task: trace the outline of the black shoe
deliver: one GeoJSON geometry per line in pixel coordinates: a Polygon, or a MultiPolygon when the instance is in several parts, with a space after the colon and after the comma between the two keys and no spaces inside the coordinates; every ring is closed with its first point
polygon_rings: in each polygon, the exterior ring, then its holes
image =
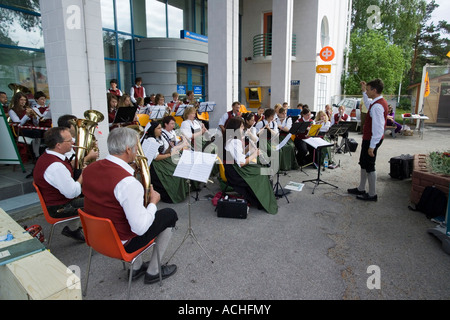
{"type": "MultiPolygon", "coordinates": [[[[176,273],[177,269],[177,266],[175,265],[163,265],[161,268],[162,279],[168,278],[169,277],[176,273]]],[[[146,284],[150,284],[155,283],[159,281],[159,274],[154,275],[148,274],[150,273],[145,273],[144,283],[146,284]]]]}
{"type": "Polygon", "coordinates": [[[350,194],[359,195],[363,195],[367,192],[364,191],[361,191],[357,188],[352,188],[354,189],[347,189],[347,192],[350,194]]]}
{"type": "Polygon", "coordinates": [[[64,235],[80,242],[85,242],[85,238],[83,232],[82,227],[80,227],[77,229],[73,231],[67,226],[65,226],[62,231],[61,233],[64,235]]]}
{"type": "Polygon", "coordinates": [[[136,280],[137,279],[146,273],[147,267],[148,269],[149,262],[144,262],[141,266],[141,268],[137,270],[132,270],[132,280],[136,280]]]}
{"type": "Polygon", "coordinates": [[[371,196],[370,197],[368,193],[366,193],[362,195],[357,195],[357,197],[356,198],[360,200],[367,201],[377,201],[377,195],[371,196]]]}

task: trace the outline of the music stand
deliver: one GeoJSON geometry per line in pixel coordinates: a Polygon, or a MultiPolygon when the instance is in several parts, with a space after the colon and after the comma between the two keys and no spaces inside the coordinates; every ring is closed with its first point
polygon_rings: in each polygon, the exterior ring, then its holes
{"type": "Polygon", "coordinates": [[[115,124],[120,123],[124,123],[133,122],[136,114],[137,109],[136,105],[131,107],[119,107],[117,110],[113,123],[115,124]]]}
{"type": "MultiPolygon", "coordinates": [[[[214,154],[210,154],[185,150],[182,155],[173,175],[185,179],[189,189],[189,194],[191,190],[191,180],[206,183],[212,170],[214,164],[215,164],[217,156],[214,154]]],[[[204,252],[211,262],[212,263],[214,262],[209,256],[205,249],[201,245],[197,239],[193,230],[191,220],[191,198],[189,195],[188,199],[188,229],[181,243],[169,259],[168,260],[167,264],[180,248],[187,238],[190,236],[204,252]]]]}
{"type": "Polygon", "coordinates": [[[199,107],[198,109],[198,113],[209,112],[213,112],[216,105],[216,103],[212,101],[208,101],[210,102],[201,102],[199,107]]]}
{"type": "Polygon", "coordinates": [[[348,151],[351,156],[351,154],[349,145],[348,134],[345,138],[343,135],[352,127],[353,123],[349,122],[345,122],[341,124],[341,129],[339,133],[342,137],[341,145],[337,149],[336,151],[342,151],[345,153],[348,151]]]}
{"type": "MultiPolygon", "coordinates": [[[[297,122],[293,123],[291,128],[289,131],[292,135],[303,134],[307,131],[312,122],[308,122],[297,122]]],[[[299,170],[307,175],[308,175],[304,170],[303,172],[303,168],[301,165],[299,170]]],[[[310,165],[313,163],[309,163],[311,164],[305,165],[305,167],[310,165]]]]}
{"type": "Polygon", "coordinates": [[[181,104],[183,105],[179,105],[176,111],[175,116],[179,116],[182,117],[185,111],[185,109],[189,106],[185,104],[181,104]]]}
{"type": "Polygon", "coordinates": [[[308,139],[303,140],[315,149],[317,150],[318,156],[318,174],[316,179],[312,179],[303,181],[303,183],[306,182],[314,182],[315,184],[314,188],[313,189],[312,194],[314,194],[315,188],[321,183],[330,185],[336,188],[338,188],[338,187],[334,185],[324,181],[320,179],[320,175],[321,153],[321,149],[324,147],[329,147],[333,145],[333,144],[328,142],[325,140],[321,138],[312,137],[308,139]]]}
{"type": "Polygon", "coordinates": [[[166,107],[164,106],[155,106],[151,109],[150,118],[152,120],[158,120],[163,118],[165,113],[166,113],[166,107]]]}

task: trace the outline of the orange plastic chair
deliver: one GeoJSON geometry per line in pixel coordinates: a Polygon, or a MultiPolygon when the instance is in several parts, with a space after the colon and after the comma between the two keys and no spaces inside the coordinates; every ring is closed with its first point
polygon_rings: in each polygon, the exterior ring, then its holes
{"type": "Polygon", "coordinates": [[[96,217],[85,212],[81,209],[78,209],[87,245],[90,247],[89,256],[89,260],[87,270],[85,287],[83,295],[87,295],[87,290],[92,254],[94,250],[101,254],[111,258],[117,259],[129,264],[130,268],[127,295],[127,299],[129,299],[132,279],[132,267],[137,258],[139,257],[149,249],[154,246],[157,254],[159,273],[160,287],[162,284],[162,280],[160,259],[158,247],[154,239],[142,248],[132,253],[127,253],[111,220],[106,218],[96,217]]]}
{"type": "Polygon", "coordinates": [[[145,127],[147,125],[150,120],[149,115],[147,114],[137,114],[138,121],[140,125],[140,126],[145,127]]]}
{"type": "Polygon", "coordinates": [[[37,192],[40,202],[46,221],[51,225],[51,229],[50,234],[48,240],[48,249],[50,249],[52,237],[55,225],[62,223],[68,222],[72,220],[79,219],[79,216],[77,215],[71,217],[57,218],[51,217],[49,213],[46,205],[40,190],[37,185],[33,181],[33,185],[37,192]]]}

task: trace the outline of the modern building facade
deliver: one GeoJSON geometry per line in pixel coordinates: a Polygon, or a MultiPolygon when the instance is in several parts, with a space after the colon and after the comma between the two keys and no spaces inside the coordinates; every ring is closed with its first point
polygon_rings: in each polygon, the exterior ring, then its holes
{"type": "MultiPolygon", "coordinates": [[[[147,94],[162,93],[169,101],[173,92],[178,91],[182,97],[190,89],[200,100],[216,102],[216,110],[209,115],[212,126],[216,125],[221,115],[230,108],[233,101],[240,101],[250,109],[259,106],[272,107],[277,103],[288,102],[293,108],[298,103],[306,103],[314,110],[323,109],[324,105],[341,92],[340,86],[347,32],[348,0],[108,0],[0,0],[0,55],[0,91],[5,91],[10,99],[13,93],[7,84],[16,83],[26,86],[33,92],[41,90],[49,94],[54,122],[62,114],[70,113],[80,117],[86,109],[95,109],[107,114],[106,93],[110,79],[117,79],[121,90],[128,93],[135,77],[142,77],[147,94]],[[318,53],[326,46],[334,48],[335,56],[331,61],[322,61],[318,53]],[[327,65],[331,73],[317,73],[317,65],[327,65]]],[[[108,133],[108,123],[100,123],[99,132],[108,133]]]]}

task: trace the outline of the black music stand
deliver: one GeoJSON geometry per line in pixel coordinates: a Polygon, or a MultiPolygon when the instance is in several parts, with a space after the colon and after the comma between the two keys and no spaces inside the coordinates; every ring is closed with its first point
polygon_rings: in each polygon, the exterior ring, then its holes
{"type": "Polygon", "coordinates": [[[344,153],[349,152],[350,156],[351,154],[349,145],[349,141],[348,136],[347,134],[344,138],[344,134],[348,132],[348,131],[353,125],[353,123],[349,122],[343,122],[341,125],[340,123],[341,129],[339,133],[342,137],[341,145],[334,151],[343,151],[344,153]]]}
{"type": "Polygon", "coordinates": [[[182,117],[186,109],[189,105],[183,104],[181,105],[179,105],[176,111],[175,116],[179,116],[182,117]]]}
{"type": "Polygon", "coordinates": [[[306,144],[307,143],[315,149],[316,149],[318,156],[318,174],[316,179],[312,179],[303,181],[303,183],[306,182],[311,182],[315,183],[315,185],[313,189],[312,194],[314,194],[315,188],[321,183],[330,185],[336,188],[338,188],[338,187],[334,185],[324,181],[320,178],[320,173],[321,153],[321,149],[324,147],[329,147],[333,145],[333,144],[328,142],[321,138],[312,137],[308,139],[305,139],[306,144]]]}
{"type": "Polygon", "coordinates": [[[164,106],[153,106],[151,110],[150,117],[151,120],[158,120],[163,118],[165,113],[166,113],[166,107],[164,106]]]}
{"type": "Polygon", "coordinates": [[[118,108],[113,122],[114,124],[119,123],[126,123],[133,122],[136,114],[137,109],[136,105],[131,107],[120,107],[118,108]]]}
{"type": "MultiPolygon", "coordinates": [[[[293,123],[290,130],[289,131],[290,134],[295,135],[299,134],[303,134],[307,132],[308,128],[312,123],[312,122],[307,121],[309,122],[297,122],[293,123]]],[[[304,170],[303,172],[303,168],[301,165],[299,170],[307,175],[308,175],[304,170]]],[[[309,163],[311,164],[305,165],[305,167],[310,165],[313,163],[309,163]]]]}
{"type": "Polygon", "coordinates": [[[273,188],[275,197],[278,199],[283,197],[283,195],[286,199],[288,203],[290,203],[286,195],[290,193],[290,190],[284,190],[279,181],[279,176],[280,172],[278,171],[276,174],[277,178],[277,181],[274,187],[273,188]]]}
{"type": "Polygon", "coordinates": [[[201,102],[199,107],[198,109],[198,113],[209,112],[213,112],[216,105],[216,103],[211,101],[209,102],[201,102]]]}

